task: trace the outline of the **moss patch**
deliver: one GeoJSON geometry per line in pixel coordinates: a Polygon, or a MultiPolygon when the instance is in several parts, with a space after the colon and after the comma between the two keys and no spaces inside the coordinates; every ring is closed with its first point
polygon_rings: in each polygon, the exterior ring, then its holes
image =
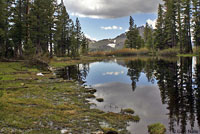
{"type": "Polygon", "coordinates": [[[164,125],[160,123],[155,123],[157,124],[153,124],[148,126],[148,130],[150,134],[165,134],[166,133],[166,129],[164,125]]]}
{"type": "Polygon", "coordinates": [[[135,112],[133,109],[129,108],[127,109],[123,109],[122,108],[121,113],[130,114],[134,114],[135,112]]]}

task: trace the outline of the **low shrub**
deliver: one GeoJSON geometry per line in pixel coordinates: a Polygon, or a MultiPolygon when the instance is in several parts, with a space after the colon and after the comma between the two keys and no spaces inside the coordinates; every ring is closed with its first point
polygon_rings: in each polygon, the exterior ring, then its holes
{"type": "Polygon", "coordinates": [[[179,51],[179,49],[175,48],[168,48],[170,49],[166,49],[159,51],[158,50],[158,55],[161,56],[167,57],[165,56],[170,57],[174,57],[178,55],[179,51]]]}

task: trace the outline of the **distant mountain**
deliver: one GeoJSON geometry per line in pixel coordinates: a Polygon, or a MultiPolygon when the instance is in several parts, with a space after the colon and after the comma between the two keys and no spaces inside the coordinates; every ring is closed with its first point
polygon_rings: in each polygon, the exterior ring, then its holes
{"type": "Polygon", "coordinates": [[[97,41],[89,39],[88,37],[87,40],[89,44],[96,43],[97,41]]]}
{"type": "MultiPolygon", "coordinates": [[[[125,46],[124,45],[126,38],[126,33],[124,33],[120,35],[113,39],[106,39],[98,41],[90,41],[89,45],[90,51],[109,51],[114,50],[121,49],[125,46]]],[[[138,27],[139,32],[142,37],[144,37],[144,26],[140,26],[142,27],[138,27]]]]}

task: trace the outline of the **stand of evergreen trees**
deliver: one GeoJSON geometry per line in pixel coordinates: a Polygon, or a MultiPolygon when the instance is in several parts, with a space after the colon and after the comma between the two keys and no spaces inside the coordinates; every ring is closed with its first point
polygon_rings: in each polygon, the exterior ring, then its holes
{"type": "Polygon", "coordinates": [[[150,26],[147,23],[144,29],[144,34],[143,41],[140,38],[138,38],[139,34],[135,25],[134,27],[134,21],[132,17],[130,17],[130,27],[128,32],[127,33],[127,39],[125,43],[126,47],[131,48],[141,48],[138,46],[143,46],[153,50],[157,51],[170,48],[177,48],[179,49],[181,54],[186,53],[193,53],[193,46],[199,47],[200,45],[200,0],[163,0],[165,4],[159,4],[158,11],[158,17],[156,25],[156,28],[154,29],[150,26]],[[142,43],[144,41],[144,46],[142,43]],[[139,41],[141,44],[138,44],[139,41]],[[193,36],[193,41],[192,39],[193,36]]]}
{"type": "Polygon", "coordinates": [[[193,44],[197,47],[199,47],[200,45],[200,0],[163,0],[165,4],[161,5],[160,3],[158,10],[158,18],[155,33],[155,40],[156,48],[158,49],[171,48],[175,47],[180,49],[180,53],[193,53],[192,47],[193,47],[192,43],[193,44]],[[193,35],[194,39],[192,40],[191,36],[192,37],[193,35]]]}
{"type": "Polygon", "coordinates": [[[42,55],[46,54],[51,57],[56,56],[69,56],[74,57],[79,56],[80,53],[87,53],[88,47],[88,42],[85,36],[81,31],[81,27],[78,18],[75,23],[71,20],[62,0],[60,4],[57,3],[57,0],[0,0],[0,58],[13,58],[30,57],[38,55],[42,55]]]}

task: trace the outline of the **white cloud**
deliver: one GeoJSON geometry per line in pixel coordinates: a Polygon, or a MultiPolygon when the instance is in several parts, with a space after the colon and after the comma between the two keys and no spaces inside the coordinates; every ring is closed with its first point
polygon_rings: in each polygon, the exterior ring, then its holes
{"type": "Polygon", "coordinates": [[[91,35],[85,34],[85,37],[91,40],[97,41],[97,39],[90,36],[91,35]]]}
{"type": "Polygon", "coordinates": [[[120,71],[122,72],[108,72],[101,74],[104,76],[109,75],[113,75],[117,76],[121,74],[124,74],[124,71],[120,71]]]}
{"type": "Polygon", "coordinates": [[[65,0],[65,4],[67,8],[68,11],[73,15],[75,15],[81,17],[100,18],[117,18],[131,15],[135,13],[153,13],[157,11],[158,3],[159,3],[163,0],[65,0]]]}
{"type": "Polygon", "coordinates": [[[123,28],[121,27],[116,26],[114,25],[115,26],[110,26],[106,27],[102,26],[101,29],[106,30],[123,30],[123,28]]]}
{"type": "Polygon", "coordinates": [[[147,22],[149,25],[153,27],[154,30],[156,27],[156,23],[157,19],[154,20],[148,19],[147,22]]]}

